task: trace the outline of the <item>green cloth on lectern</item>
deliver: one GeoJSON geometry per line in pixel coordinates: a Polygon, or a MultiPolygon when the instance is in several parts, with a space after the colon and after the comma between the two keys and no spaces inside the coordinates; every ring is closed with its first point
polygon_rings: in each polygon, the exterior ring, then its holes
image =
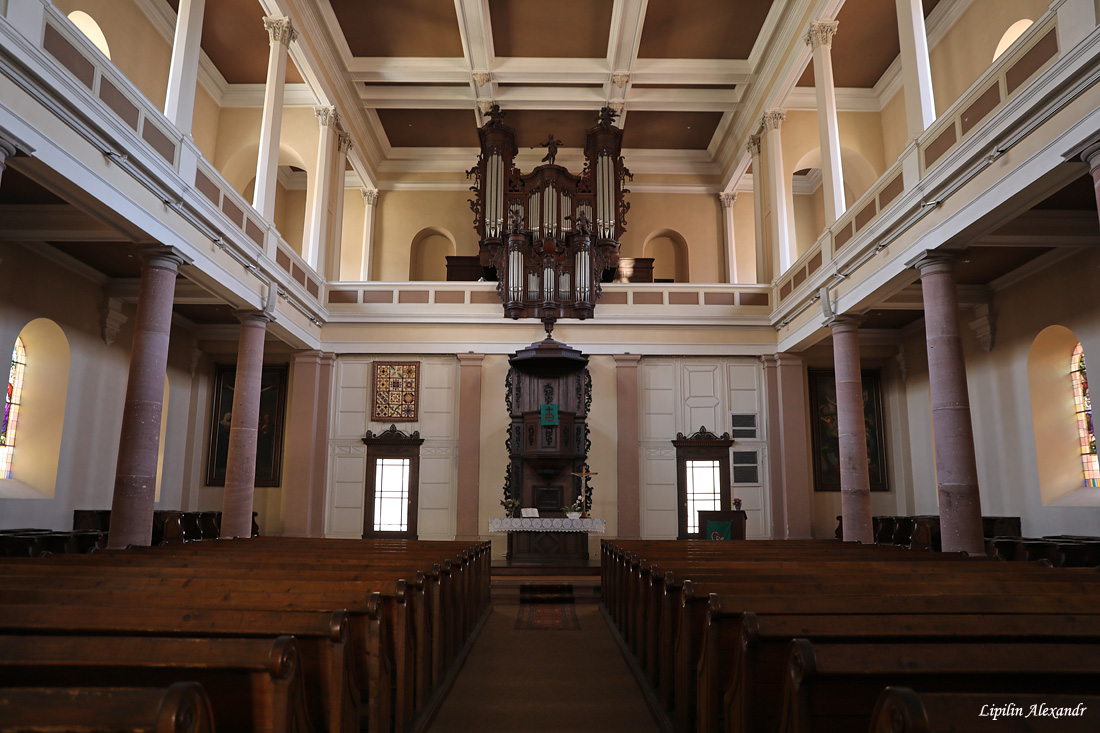
{"type": "Polygon", "coordinates": [[[706,525],[705,538],[712,540],[730,540],[732,536],[732,521],[719,521],[707,520],[706,525]]]}

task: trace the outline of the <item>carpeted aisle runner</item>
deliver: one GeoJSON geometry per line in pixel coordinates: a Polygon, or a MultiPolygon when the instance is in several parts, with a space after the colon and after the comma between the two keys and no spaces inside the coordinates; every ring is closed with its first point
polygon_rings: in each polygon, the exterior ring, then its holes
{"type": "Polygon", "coordinates": [[[432,733],[475,731],[482,733],[575,731],[634,733],[659,730],[596,604],[573,605],[571,586],[534,586],[521,593],[521,605],[496,604],[449,694],[428,730],[432,733]],[[545,633],[549,630],[566,631],[570,633],[545,633]]]}

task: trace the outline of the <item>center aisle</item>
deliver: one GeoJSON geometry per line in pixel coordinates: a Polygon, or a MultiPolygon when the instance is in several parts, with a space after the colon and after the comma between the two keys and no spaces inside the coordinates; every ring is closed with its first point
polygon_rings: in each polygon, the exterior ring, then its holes
{"type": "Polygon", "coordinates": [[[496,603],[454,685],[429,729],[430,733],[448,733],[456,731],[478,731],[482,733],[529,731],[614,731],[634,732],[659,730],[596,604],[575,604],[579,630],[516,629],[521,605],[496,603]]]}

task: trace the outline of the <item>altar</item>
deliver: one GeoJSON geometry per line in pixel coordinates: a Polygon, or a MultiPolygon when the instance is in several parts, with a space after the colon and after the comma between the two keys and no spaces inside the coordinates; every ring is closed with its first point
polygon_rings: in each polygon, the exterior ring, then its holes
{"type": "Polygon", "coordinates": [[[594,533],[604,533],[606,529],[606,519],[586,518],[573,519],[557,517],[490,518],[489,523],[490,534],[508,533],[507,563],[511,566],[585,566],[589,565],[588,535],[594,533]]]}

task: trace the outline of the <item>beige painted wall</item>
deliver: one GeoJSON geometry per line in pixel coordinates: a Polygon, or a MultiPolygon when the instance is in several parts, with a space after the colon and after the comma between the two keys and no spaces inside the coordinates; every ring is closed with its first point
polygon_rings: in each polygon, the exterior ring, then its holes
{"type": "MultiPolygon", "coordinates": [[[[51,498],[18,499],[0,499],[0,516],[5,527],[39,527],[71,530],[73,508],[107,509],[111,504],[135,313],[132,305],[123,310],[129,318],[111,346],[103,342],[101,316],[105,295],[99,286],[19,246],[0,242],[0,342],[9,354],[16,337],[26,324],[39,318],[52,320],[64,334],[70,358],[60,449],[57,459],[56,479],[51,498]]],[[[168,369],[170,396],[165,435],[162,486],[157,508],[176,508],[180,504],[185,472],[191,381],[189,370],[192,336],[180,327],[172,327],[168,369]]],[[[34,356],[28,352],[28,364],[34,356]]]]}
{"type": "Polygon", "coordinates": [[[366,205],[360,190],[356,188],[346,188],[344,194],[343,219],[341,233],[341,258],[339,272],[339,280],[359,281],[361,277],[361,269],[364,252],[364,218],[366,211],[366,205]]]}
{"type": "MultiPolygon", "coordinates": [[[[983,513],[989,515],[1022,516],[1024,535],[1037,536],[1054,533],[1093,534],[1100,523],[1100,499],[1095,491],[1078,493],[1044,505],[1040,491],[1035,410],[1057,409],[1057,403],[1033,405],[1028,380],[1029,354],[1037,336],[1048,326],[1057,325],[1070,329],[1082,342],[1087,359],[1100,362],[1100,310],[1090,289],[1081,287],[1083,273],[1095,273],[1100,266],[1100,253],[1081,252],[997,293],[992,301],[997,324],[992,351],[984,352],[970,328],[962,327],[983,513]]],[[[903,341],[908,377],[900,388],[906,402],[908,422],[893,440],[900,440],[912,453],[911,499],[906,499],[910,512],[936,513],[935,472],[928,392],[927,362],[923,334],[919,331],[903,341]]],[[[1068,354],[1065,387],[1069,391],[1068,354]]],[[[1071,422],[1075,417],[1068,413],[1063,419],[1071,422]]],[[[965,324],[969,314],[960,313],[965,324]]]]}
{"type": "Polygon", "coordinates": [[[625,257],[642,257],[649,240],[670,230],[677,232],[687,244],[689,282],[700,283],[724,282],[725,275],[724,235],[722,217],[724,213],[717,195],[699,194],[632,193],[626,196],[632,207],[627,215],[627,230],[622,239],[621,255],[625,257]]]}
{"type": "Polygon", "coordinates": [[[755,283],[757,279],[756,274],[756,234],[755,230],[754,197],[751,192],[738,193],[734,206],[735,260],[737,267],[737,283],[755,283]]]}
{"type": "Polygon", "coordinates": [[[900,88],[883,107],[880,117],[880,121],[882,132],[884,162],[889,166],[898,160],[908,142],[907,126],[904,93],[900,88]]]}
{"type": "Polygon", "coordinates": [[[477,255],[478,247],[472,214],[467,203],[471,194],[464,191],[441,191],[427,192],[405,191],[382,191],[379,196],[375,226],[375,242],[373,256],[373,279],[384,281],[409,281],[412,243],[424,229],[433,228],[447,232],[456,243],[456,255],[477,255]]]}
{"type": "Polygon", "coordinates": [[[942,114],[992,63],[995,50],[1002,36],[1014,22],[1024,18],[1034,21],[1045,13],[1050,3],[1045,0],[973,0],[970,6],[934,48],[929,50],[937,115],[942,114]]]}

